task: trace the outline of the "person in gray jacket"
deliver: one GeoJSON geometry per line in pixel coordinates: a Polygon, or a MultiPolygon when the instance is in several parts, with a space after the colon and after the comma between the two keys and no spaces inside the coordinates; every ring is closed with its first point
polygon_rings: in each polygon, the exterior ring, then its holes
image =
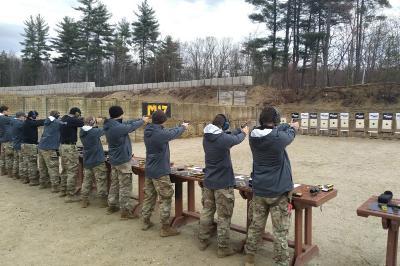
{"type": "Polygon", "coordinates": [[[129,134],[142,126],[148,121],[148,117],[143,117],[142,119],[123,121],[123,109],[119,106],[111,106],[109,110],[110,119],[106,120],[103,127],[108,144],[109,152],[109,161],[111,165],[111,183],[108,198],[108,202],[109,206],[107,210],[107,214],[111,214],[121,209],[121,220],[137,218],[133,213],[133,203],[130,196],[132,191],[132,166],[131,162],[132,156],[132,146],[129,134]]]}
{"type": "Polygon", "coordinates": [[[60,180],[58,151],[60,144],[60,126],[65,123],[59,120],[60,113],[57,111],[51,111],[49,117],[45,120],[44,125],[44,130],[38,145],[39,153],[39,166],[38,164],[39,172],[39,177],[40,189],[48,188],[51,182],[52,193],[58,193],[59,191],[60,180]]]}
{"type": "Polygon", "coordinates": [[[187,129],[189,123],[184,123],[180,126],[169,129],[164,128],[163,124],[168,120],[166,115],[162,110],[158,110],[152,114],[152,122],[146,126],[144,133],[144,140],[146,148],[145,184],[144,189],[145,195],[142,210],[143,225],[142,230],[147,230],[154,225],[150,220],[151,215],[154,209],[158,194],[160,207],[160,219],[162,226],[160,233],[161,237],[173,236],[179,234],[178,231],[170,227],[169,222],[172,199],[174,192],[169,175],[171,173],[170,158],[169,141],[177,138],[181,136],[183,132],[187,129]]]}
{"type": "Polygon", "coordinates": [[[299,123],[284,124],[280,125],[280,115],[277,109],[273,107],[265,107],[261,113],[259,120],[261,126],[254,129],[251,133],[249,138],[253,159],[252,185],[253,193],[252,209],[253,211],[251,224],[249,228],[245,246],[246,258],[246,265],[254,265],[254,257],[263,232],[270,212],[273,226],[274,244],[274,259],[275,265],[289,265],[290,260],[287,239],[290,222],[290,193],[293,189],[293,184],[291,167],[286,148],[294,139],[297,131],[299,127],[299,123]]]}
{"type": "Polygon", "coordinates": [[[97,120],[92,116],[85,118],[85,123],[80,132],[80,138],[83,145],[83,161],[84,173],[81,196],[82,202],[82,208],[87,208],[89,204],[89,195],[92,189],[94,180],[96,180],[97,193],[101,201],[101,207],[108,207],[107,198],[108,194],[107,177],[107,171],[105,163],[106,158],[105,157],[103,148],[100,137],[104,135],[104,130],[101,128],[97,128],[97,120]]]}
{"type": "Polygon", "coordinates": [[[9,108],[6,105],[0,106],[0,141],[2,150],[0,154],[0,175],[8,175],[11,179],[12,175],[13,159],[12,134],[12,126],[11,128],[12,123],[12,119],[9,115],[9,108]]]}
{"type": "Polygon", "coordinates": [[[205,250],[209,245],[212,232],[215,212],[218,214],[217,227],[217,239],[218,245],[217,254],[220,258],[232,255],[235,253],[230,245],[230,227],[234,206],[235,197],[234,194],[235,178],[231,161],[230,150],[233,146],[240,144],[248,134],[248,126],[235,130],[229,134],[226,132],[229,128],[229,122],[225,115],[219,113],[211,123],[204,128],[203,146],[205,154],[205,175],[203,185],[202,195],[203,209],[201,213],[199,234],[200,246],[200,250],[205,250]]]}
{"type": "Polygon", "coordinates": [[[13,121],[12,124],[12,141],[14,154],[13,157],[13,163],[12,174],[14,179],[21,179],[25,180],[27,176],[27,169],[23,169],[23,158],[21,152],[21,148],[23,140],[23,127],[24,121],[26,118],[26,114],[23,112],[18,112],[16,113],[16,117],[13,121]]]}

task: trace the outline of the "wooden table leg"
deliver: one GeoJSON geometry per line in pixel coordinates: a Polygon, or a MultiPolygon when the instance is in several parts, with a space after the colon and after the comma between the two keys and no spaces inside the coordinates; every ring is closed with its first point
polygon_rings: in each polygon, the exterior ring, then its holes
{"type": "Polygon", "coordinates": [[[138,172],[138,204],[134,207],[133,211],[135,215],[140,215],[141,210],[144,199],[144,189],[145,177],[144,173],[140,172],[139,174],[138,172]]]}
{"type": "Polygon", "coordinates": [[[301,208],[295,208],[295,244],[294,253],[293,264],[295,265],[299,265],[299,263],[296,259],[302,254],[303,250],[303,209],[301,208]]]}
{"type": "Polygon", "coordinates": [[[185,218],[183,215],[183,195],[182,182],[177,181],[176,183],[175,181],[175,216],[172,221],[171,224],[171,226],[175,227],[179,227],[183,225],[184,223],[185,218]]]}
{"type": "Polygon", "coordinates": [[[195,182],[193,181],[188,181],[187,184],[187,188],[188,206],[188,211],[193,212],[195,212],[195,182]]]}
{"type": "Polygon", "coordinates": [[[399,226],[399,222],[391,220],[387,220],[388,230],[387,248],[386,259],[386,266],[396,266],[397,264],[397,256],[398,244],[399,226]]]}
{"type": "Polygon", "coordinates": [[[309,207],[305,209],[305,244],[308,245],[312,245],[312,209],[313,208],[309,207]]]}

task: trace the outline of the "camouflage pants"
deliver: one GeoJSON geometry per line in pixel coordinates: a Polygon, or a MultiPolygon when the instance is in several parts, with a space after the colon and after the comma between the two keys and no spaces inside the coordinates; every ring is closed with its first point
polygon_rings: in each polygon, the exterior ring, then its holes
{"type": "Polygon", "coordinates": [[[96,180],[97,193],[99,197],[103,198],[107,198],[108,191],[106,190],[108,189],[107,184],[107,171],[106,167],[104,163],[89,169],[84,168],[84,175],[82,187],[82,198],[88,198],[93,186],[93,181],[96,180]]]}
{"type": "Polygon", "coordinates": [[[14,150],[13,153],[13,162],[12,173],[14,177],[15,178],[17,179],[22,178],[21,173],[21,169],[23,162],[21,152],[21,150],[14,150]]]}
{"type": "Polygon", "coordinates": [[[62,144],[60,148],[61,164],[62,169],[61,176],[61,188],[60,186],[61,191],[65,191],[69,195],[74,195],[76,188],[76,182],[78,173],[78,169],[79,157],[77,149],[75,145],[68,145],[62,144]]]}
{"type": "Polygon", "coordinates": [[[109,206],[118,206],[119,202],[120,209],[130,211],[133,209],[134,205],[133,199],[131,199],[132,187],[132,166],[130,162],[128,162],[121,165],[116,166],[112,166],[111,173],[111,183],[109,192],[108,199],[109,206]]]}
{"type": "Polygon", "coordinates": [[[4,147],[6,143],[1,143],[0,161],[0,174],[1,176],[6,175],[7,171],[6,173],[5,155],[5,151],[4,147]]]}
{"type": "Polygon", "coordinates": [[[203,194],[202,199],[203,205],[203,209],[201,213],[200,222],[199,239],[204,241],[210,239],[213,227],[214,215],[216,211],[218,216],[217,221],[217,240],[219,248],[225,248],[229,247],[230,243],[230,230],[231,220],[233,212],[235,199],[234,192],[234,188],[229,188],[216,190],[212,190],[205,187],[203,187],[203,194]]]}
{"type": "Polygon", "coordinates": [[[37,184],[39,182],[38,167],[38,154],[37,145],[35,144],[23,144],[22,150],[23,162],[23,168],[27,169],[22,171],[26,171],[27,181],[29,180],[29,182],[33,184],[37,184]]]}
{"type": "Polygon", "coordinates": [[[151,215],[154,210],[155,205],[157,200],[157,193],[159,197],[160,219],[161,224],[165,225],[169,224],[170,213],[171,211],[172,197],[174,194],[174,190],[169,176],[163,176],[157,179],[145,178],[144,194],[144,200],[142,210],[141,212],[143,219],[150,219],[151,215]]]}
{"type": "Polygon", "coordinates": [[[13,161],[14,152],[13,149],[11,141],[3,144],[4,146],[5,161],[5,165],[6,171],[9,177],[12,177],[13,161]]]}
{"type": "Polygon", "coordinates": [[[287,239],[289,231],[290,219],[290,215],[288,211],[288,198],[285,194],[277,198],[268,198],[256,196],[254,194],[253,203],[253,219],[249,228],[245,248],[246,254],[255,254],[263,232],[264,232],[269,213],[271,213],[272,225],[273,225],[274,247],[274,257],[275,265],[289,265],[290,258],[289,255],[287,239]]]}
{"type": "Polygon", "coordinates": [[[39,179],[39,183],[46,186],[51,182],[52,187],[53,186],[57,186],[60,184],[59,169],[59,161],[57,153],[55,150],[40,150],[39,148],[39,166],[38,164],[40,176],[39,179]]]}

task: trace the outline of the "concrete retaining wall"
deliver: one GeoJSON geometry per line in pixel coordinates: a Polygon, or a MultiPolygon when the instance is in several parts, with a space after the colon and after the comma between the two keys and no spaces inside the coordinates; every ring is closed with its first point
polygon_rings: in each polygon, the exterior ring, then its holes
{"type": "Polygon", "coordinates": [[[253,80],[251,76],[242,76],[238,77],[233,77],[209,79],[187,81],[154,83],[138,84],[122,85],[99,87],[95,87],[95,82],[68,83],[52,84],[47,85],[29,86],[7,87],[0,87],[0,94],[26,95],[29,96],[63,94],[77,94],[97,92],[133,91],[138,92],[142,90],[151,89],[187,88],[209,86],[215,87],[238,86],[249,86],[253,85],[253,80]]]}

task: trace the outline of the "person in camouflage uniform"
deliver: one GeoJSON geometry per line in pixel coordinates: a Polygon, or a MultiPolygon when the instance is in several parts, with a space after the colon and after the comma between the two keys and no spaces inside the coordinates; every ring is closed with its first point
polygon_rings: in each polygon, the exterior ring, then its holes
{"type": "Polygon", "coordinates": [[[60,180],[58,151],[60,144],[60,126],[64,123],[59,120],[60,113],[57,111],[51,111],[49,116],[44,122],[44,130],[38,145],[39,153],[39,164],[38,166],[40,175],[39,180],[40,185],[39,188],[42,189],[48,188],[50,183],[52,188],[52,193],[58,193],[59,191],[60,180]]]}
{"type": "Polygon", "coordinates": [[[253,188],[252,211],[252,219],[248,232],[245,246],[246,260],[246,266],[254,265],[255,261],[254,257],[266,225],[267,219],[270,213],[273,227],[274,243],[274,265],[288,266],[290,261],[287,239],[289,230],[290,220],[290,214],[289,209],[290,199],[289,195],[293,189],[293,184],[291,168],[286,148],[294,139],[297,131],[299,127],[299,123],[286,124],[280,125],[280,115],[276,108],[272,107],[265,107],[261,113],[259,120],[261,126],[253,129],[250,135],[250,145],[253,157],[252,190],[253,188]]]}
{"type": "Polygon", "coordinates": [[[238,129],[228,133],[229,126],[229,122],[225,115],[219,113],[211,123],[204,128],[203,147],[205,154],[205,173],[202,196],[203,208],[201,213],[199,234],[200,246],[200,250],[204,250],[209,246],[211,236],[213,229],[214,216],[216,212],[218,216],[217,221],[217,240],[218,244],[217,255],[220,258],[232,255],[235,253],[230,244],[230,227],[233,211],[235,199],[234,193],[235,179],[230,154],[230,149],[234,146],[240,144],[245,138],[248,133],[248,128],[238,129]]]}
{"type": "Polygon", "coordinates": [[[105,157],[103,148],[100,137],[104,135],[103,129],[97,128],[96,125],[96,118],[90,116],[85,119],[85,123],[80,132],[80,138],[83,145],[83,161],[84,173],[81,198],[82,200],[82,207],[85,208],[89,206],[89,195],[93,187],[93,181],[96,179],[97,193],[101,200],[101,207],[108,207],[107,198],[108,194],[107,171],[105,164],[105,157]]]}
{"type": "Polygon", "coordinates": [[[169,129],[164,128],[163,124],[167,121],[167,116],[163,111],[159,110],[152,114],[152,122],[145,127],[144,138],[146,149],[145,182],[144,194],[145,194],[142,210],[143,230],[147,230],[154,225],[150,220],[151,215],[154,209],[158,195],[159,199],[160,220],[162,227],[160,233],[160,237],[166,237],[178,235],[179,233],[176,229],[171,227],[169,223],[171,208],[172,197],[174,193],[169,174],[171,174],[169,142],[181,136],[188,126],[186,122],[180,126],[169,129]]]}
{"type": "Polygon", "coordinates": [[[81,199],[75,196],[76,190],[76,181],[78,173],[78,151],[76,146],[77,138],[77,128],[84,126],[83,118],[81,118],[81,111],[78,107],[74,107],[70,109],[69,114],[62,117],[61,121],[65,123],[60,127],[60,139],[61,145],[60,150],[62,171],[60,177],[61,177],[60,190],[60,197],[65,197],[65,203],[69,203],[78,201],[81,199]]]}
{"type": "Polygon", "coordinates": [[[11,144],[12,138],[12,134],[11,130],[12,118],[8,116],[9,112],[9,108],[6,105],[0,106],[0,141],[1,145],[0,162],[0,175],[7,175],[12,178],[12,167],[13,161],[12,157],[13,155],[12,142],[11,144]]]}
{"type": "Polygon", "coordinates": [[[23,158],[23,165],[27,170],[27,178],[23,183],[29,183],[30,186],[35,186],[39,185],[38,159],[38,150],[37,146],[38,142],[38,127],[43,126],[45,119],[37,119],[38,115],[39,115],[37,111],[29,111],[28,116],[24,123],[23,128],[23,146],[21,151],[23,158]]]}
{"type": "Polygon", "coordinates": [[[23,140],[23,134],[22,130],[24,121],[27,115],[23,112],[18,112],[16,113],[16,117],[14,120],[12,124],[12,130],[13,138],[12,136],[13,142],[12,140],[13,148],[13,163],[12,174],[15,180],[16,179],[20,179],[20,177],[23,181],[25,179],[27,175],[26,168],[23,167],[23,158],[21,154],[21,148],[23,140]]]}
{"type": "Polygon", "coordinates": [[[121,220],[124,220],[138,218],[133,212],[133,201],[130,196],[132,192],[132,166],[131,162],[132,156],[132,145],[128,134],[133,132],[149,120],[146,118],[134,120],[130,120],[125,122],[122,121],[124,112],[120,106],[111,106],[109,110],[110,119],[106,120],[103,127],[108,144],[109,150],[109,162],[111,165],[111,183],[108,198],[108,205],[107,214],[111,214],[116,212],[121,208],[121,220]]]}

